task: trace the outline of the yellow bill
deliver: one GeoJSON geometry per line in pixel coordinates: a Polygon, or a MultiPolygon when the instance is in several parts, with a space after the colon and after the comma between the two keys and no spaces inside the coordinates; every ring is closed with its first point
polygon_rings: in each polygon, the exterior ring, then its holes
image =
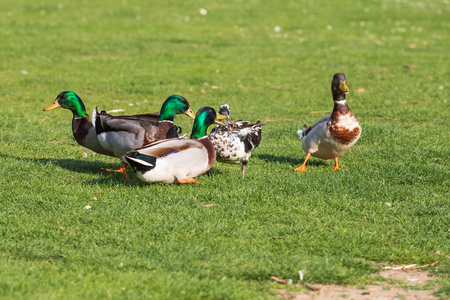
{"type": "Polygon", "coordinates": [[[190,117],[190,118],[195,120],[195,115],[191,108],[189,106],[188,110],[183,114],[185,114],[190,117]]]}
{"type": "Polygon", "coordinates": [[[217,120],[222,120],[227,118],[227,116],[216,113],[216,119],[214,123],[217,124],[225,126],[224,125],[222,122],[221,122],[217,120]]]}
{"type": "Polygon", "coordinates": [[[340,88],[341,90],[344,94],[348,94],[349,93],[349,89],[347,85],[346,81],[340,81],[340,88]]]}
{"type": "Polygon", "coordinates": [[[60,108],[61,106],[58,102],[58,100],[55,100],[54,102],[42,110],[44,111],[48,111],[53,109],[60,108]]]}

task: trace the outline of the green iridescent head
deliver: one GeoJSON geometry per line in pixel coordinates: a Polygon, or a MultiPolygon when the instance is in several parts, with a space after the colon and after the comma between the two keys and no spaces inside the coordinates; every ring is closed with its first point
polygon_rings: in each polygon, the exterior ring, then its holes
{"type": "Polygon", "coordinates": [[[87,117],[88,115],[86,111],[85,107],[80,97],[75,93],[71,91],[63,91],[57,96],[53,103],[46,107],[44,111],[52,110],[53,109],[62,107],[68,109],[72,111],[74,118],[81,117],[87,117]]]}
{"type": "Polygon", "coordinates": [[[216,120],[221,119],[226,119],[226,116],[215,113],[217,112],[213,108],[209,107],[203,107],[199,109],[195,117],[193,128],[190,138],[193,139],[197,139],[206,136],[206,132],[208,127],[214,123],[221,125],[224,124],[216,120]]]}
{"type": "Polygon", "coordinates": [[[176,114],[185,114],[195,120],[195,116],[188,102],[184,97],[177,95],[171,95],[166,99],[161,108],[160,112],[159,121],[173,121],[176,114]]]}

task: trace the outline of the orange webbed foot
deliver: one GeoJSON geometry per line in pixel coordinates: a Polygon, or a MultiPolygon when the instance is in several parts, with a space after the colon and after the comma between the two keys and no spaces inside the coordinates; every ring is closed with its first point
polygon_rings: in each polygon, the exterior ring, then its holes
{"type": "Polygon", "coordinates": [[[187,184],[192,183],[199,184],[201,183],[192,178],[186,178],[181,180],[179,179],[177,179],[180,184],[187,184]]]}
{"type": "Polygon", "coordinates": [[[300,166],[294,169],[294,171],[299,172],[307,172],[307,170],[305,166],[303,165],[300,166]]]}
{"type": "Polygon", "coordinates": [[[338,158],[336,158],[338,157],[334,158],[335,164],[332,168],[333,170],[338,171],[342,170],[343,169],[339,168],[338,163],[338,158]]]}
{"type": "Polygon", "coordinates": [[[295,169],[293,170],[296,171],[301,172],[305,172],[307,171],[305,166],[307,161],[308,161],[311,156],[311,154],[312,153],[308,152],[302,165],[298,167],[295,169]]]}
{"type": "Polygon", "coordinates": [[[122,163],[120,168],[115,170],[111,169],[104,169],[109,172],[122,173],[124,174],[124,177],[126,181],[129,181],[129,178],[126,170],[127,164],[123,162],[122,163]]]}

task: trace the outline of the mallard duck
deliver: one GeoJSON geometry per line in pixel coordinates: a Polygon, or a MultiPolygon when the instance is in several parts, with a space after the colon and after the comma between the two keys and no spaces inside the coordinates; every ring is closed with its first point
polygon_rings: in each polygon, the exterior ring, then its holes
{"type": "Polygon", "coordinates": [[[80,145],[98,153],[111,156],[114,156],[114,153],[105,149],[99,144],[96,133],[91,120],[80,97],[75,93],[71,91],[64,91],[57,95],[57,96],[53,103],[42,110],[47,111],[62,107],[68,109],[73,112],[72,129],[74,138],[80,145]]]}
{"type": "MultiPolygon", "coordinates": [[[[80,145],[98,153],[111,156],[116,156],[114,152],[106,149],[99,143],[96,131],[81,99],[77,94],[71,91],[62,91],[56,98],[53,103],[46,107],[43,111],[46,111],[61,107],[71,110],[73,114],[72,127],[73,135],[75,139],[80,145]]],[[[180,96],[172,95],[163,103],[164,111],[162,108],[160,113],[132,115],[128,115],[116,116],[125,120],[132,120],[132,122],[136,119],[158,122],[159,119],[164,120],[172,120],[180,107],[187,107],[184,113],[194,119],[194,115],[188,104],[187,100],[180,96]]],[[[124,164],[119,171],[124,171],[124,164]]]]}
{"type": "Polygon", "coordinates": [[[332,94],[334,103],[334,108],[331,115],[324,117],[308,128],[304,126],[303,130],[298,130],[297,134],[302,138],[302,148],[307,154],[303,164],[293,171],[306,171],[305,165],[311,155],[325,160],[334,158],[335,164],[332,168],[335,170],[341,170],[338,165],[338,158],[354,145],[360,137],[361,133],[361,127],[357,118],[350,109],[347,104],[345,95],[349,93],[346,79],[344,73],[338,73],[334,75],[331,85],[332,94]]]}
{"type": "Polygon", "coordinates": [[[148,183],[154,182],[171,183],[177,181],[180,183],[200,183],[193,178],[201,175],[208,171],[214,164],[216,156],[214,147],[206,135],[206,130],[212,123],[223,124],[215,119],[223,119],[226,117],[217,114],[213,108],[209,107],[203,107],[197,112],[194,123],[190,139],[177,138],[158,141],[140,149],[131,151],[125,154],[125,159],[135,171],[139,179],[148,183]]]}
{"type": "Polygon", "coordinates": [[[213,144],[216,151],[216,157],[218,161],[229,163],[242,164],[241,168],[242,172],[242,178],[244,178],[245,169],[248,163],[248,161],[253,151],[259,144],[261,139],[262,125],[260,121],[251,125],[249,122],[240,120],[231,122],[228,122],[231,114],[229,105],[224,104],[220,106],[219,114],[227,116],[224,126],[219,125],[214,128],[209,135],[209,138],[213,144]]]}
{"type": "Polygon", "coordinates": [[[140,148],[159,140],[179,137],[178,132],[179,128],[173,122],[175,115],[183,113],[195,120],[195,116],[186,99],[177,95],[171,95],[163,104],[159,116],[158,122],[154,122],[147,119],[130,116],[113,116],[103,111],[99,113],[97,109],[93,110],[92,122],[96,132],[98,141],[103,148],[114,153],[115,156],[121,159],[121,168],[116,172],[122,172],[127,180],[126,165],[123,156],[128,151],[140,148]]]}

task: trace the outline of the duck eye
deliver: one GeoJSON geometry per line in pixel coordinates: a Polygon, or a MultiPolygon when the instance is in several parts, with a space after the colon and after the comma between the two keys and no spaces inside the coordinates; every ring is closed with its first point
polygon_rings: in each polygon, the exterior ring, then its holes
{"type": "Polygon", "coordinates": [[[66,93],[63,97],[63,98],[67,98],[68,96],[66,93]]]}

